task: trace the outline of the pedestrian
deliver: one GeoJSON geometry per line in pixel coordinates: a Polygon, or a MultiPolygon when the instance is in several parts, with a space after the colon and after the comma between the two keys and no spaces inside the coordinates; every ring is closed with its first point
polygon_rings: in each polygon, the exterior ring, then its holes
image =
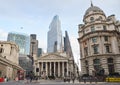
{"type": "Polygon", "coordinates": [[[80,84],[81,79],[80,75],[78,78],[80,84]]]}
{"type": "Polygon", "coordinates": [[[72,80],[74,84],[75,79],[74,75],[72,79],[72,80]]]}
{"type": "Polygon", "coordinates": [[[28,82],[29,84],[29,79],[30,79],[29,75],[26,75],[27,84],[28,82]]]}
{"type": "Polygon", "coordinates": [[[34,77],[32,71],[29,76],[30,76],[30,82],[32,82],[33,78],[34,77]]]}
{"type": "Polygon", "coordinates": [[[4,82],[7,82],[7,78],[8,77],[4,76],[4,82]]]}
{"type": "Polygon", "coordinates": [[[18,81],[18,77],[16,75],[15,81],[18,81]]]}
{"type": "Polygon", "coordinates": [[[97,85],[97,80],[98,80],[96,76],[95,77],[95,82],[97,85]]]}
{"type": "Polygon", "coordinates": [[[92,76],[89,76],[89,80],[91,84],[92,82],[92,76]]]}
{"type": "Polygon", "coordinates": [[[83,77],[83,80],[85,84],[86,82],[86,77],[83,77]]]}

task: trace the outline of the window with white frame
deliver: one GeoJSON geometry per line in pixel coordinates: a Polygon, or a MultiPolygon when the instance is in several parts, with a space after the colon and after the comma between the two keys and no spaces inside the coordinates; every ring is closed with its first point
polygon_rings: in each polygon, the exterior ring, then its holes
{"type": "Polygon", "coordinates": [[[98,54],[98,45],[93,45],[93,48],[94,54],[98,54]]]}
{"type": "Polygon", "coordinates": [[[91,32],[94,32],[95,30],[94,26],[91,26],[91,32]]]}
{"type": "Polygon", "coordinates": [[[97,37],[92,37],[92,41],[93,43],[97,42],[97,37]]]}
{"type": "Polygon", "coordinates": [[[110,45],[105,45],[106,53],[110,53],[110,45]]]}
{"type": "Polygon", "coordinates": [[[104,36],[104,41],[108,42],[106,41],[108,41],[108,36],[104,36]]]}
{"type": "Polygon", "coordinates": [[[107,29],[105,25],[103,25],[103,30],[106,31],[107,29]]]}

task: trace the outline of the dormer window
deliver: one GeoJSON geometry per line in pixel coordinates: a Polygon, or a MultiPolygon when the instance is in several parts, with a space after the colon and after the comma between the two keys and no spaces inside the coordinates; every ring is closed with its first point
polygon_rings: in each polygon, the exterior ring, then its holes
{"type": "Polygon", "coordinates": [[[90,17],[90,21],[93,22],[94,21],[94,17],[90,17]]]}

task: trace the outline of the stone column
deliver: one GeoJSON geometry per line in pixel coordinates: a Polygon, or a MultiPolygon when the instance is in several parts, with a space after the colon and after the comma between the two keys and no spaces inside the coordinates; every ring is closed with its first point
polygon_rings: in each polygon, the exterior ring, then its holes
{"type": "Polygon", "coordinates": [[[54,62],[54,76],[56,76],[56,69],[55,71],[56,67],[56,62],[54,62]]]}
{"type": "Polygon", "coordinates": [[[39,68],[39,71],[37,73],[38,76],[40,76],[40,64],[38,61],[38,65],[37,68],[39,68]]]}
{"type": "Polygon", "coordinates": [[[48,62],[46,62],[46,76],[48,76],[48,62]]]}
{"type": "Polygon", "coordinates": [[[58,62],[58,76],[60,76],[60,62],[58,62]]]}
{"type": "Polygon", "coordinates": [[[64,78],[64,62],[62,62],[62,75],[64,78]]]}
{"type": "Polygon", "coordinates": [[[41,62],[39,62],[40,66],[39,71],[40,69],[40,76],[42,71],[41,72],[42,69],[41,62]]]}
{"type": "Polygon", "coordinates": [[[51,63],[53,62],[50,62],[50,77],[51,75],[51,63]]]}
{"type": "Polygon", "coordinates": [[[66,62],[67,74],[68,77],[68,68],[69,70],[68,62],[66,62]]]}
{"type": "Polygon", "coordinates": [[[41,76],[43,73],[43,62],[41,62],[41,76]]]}
{"type": "Polygon", "coordinates": [[[34,68],[35,75],[37,75],[36,69],[37,67],[37,63],[35,63],[34,68]]]}

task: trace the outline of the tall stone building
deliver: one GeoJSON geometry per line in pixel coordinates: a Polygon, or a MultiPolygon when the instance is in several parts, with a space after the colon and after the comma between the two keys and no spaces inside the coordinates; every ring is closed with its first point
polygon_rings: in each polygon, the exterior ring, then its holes
{"type": "Polygon", "coordinates": [[[38,59],[37,58],[38,46],[38,40],[36,38],[36,34],[31,34],[30,37],[30,55],[33,56],[34,60],[38,59]]]}
{"type": "Polygon", "coordinates": [[[80,24],[78,30],[79,37],[78,39],[80,47],[81,67],[82,74],[89,74],[91,75],[95,73],[100,73],[101,70],[105,70],[104,71],[106,75],[116,72],[120,73],[120,23],[119,21],[115,19],[115,15],[111,15],[107,17],[103,11],[103,10],[96,6],[93,6],[92,2],[91,5],[86,11],[84,15],[83,20],[84,24],[80,24]]]}

